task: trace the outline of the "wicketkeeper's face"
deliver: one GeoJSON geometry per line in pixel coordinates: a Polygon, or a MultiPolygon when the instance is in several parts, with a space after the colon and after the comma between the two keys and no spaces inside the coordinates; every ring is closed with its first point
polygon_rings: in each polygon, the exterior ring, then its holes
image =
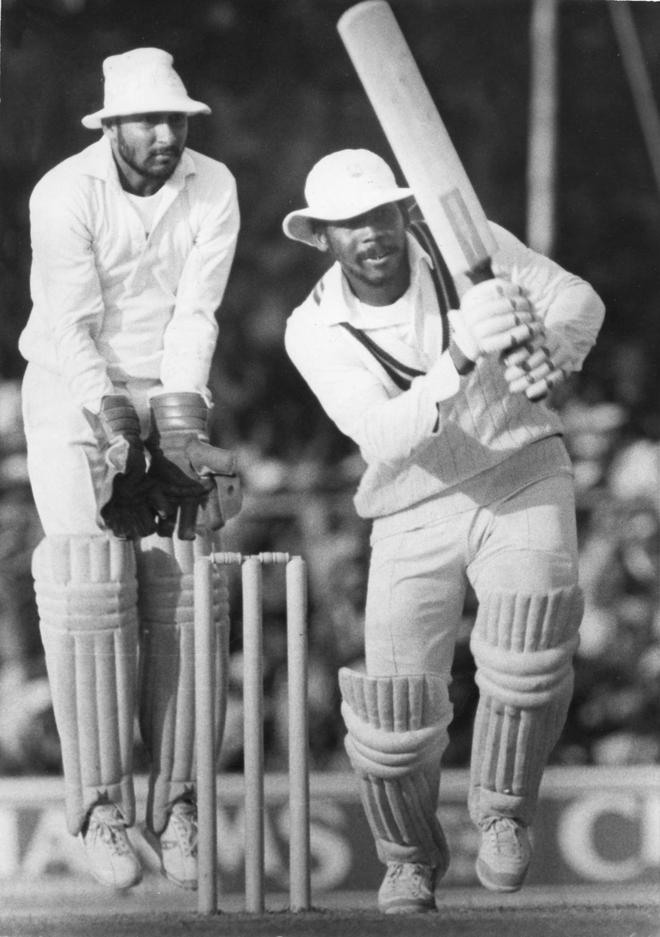
{"type": "Polygon", "coordinates": [[[139,193],[142,186],[166,181],[171,176],[179,162],[187,139],[188,129],[188,117],[182,113],[150,113],[118,118],[104,128],[109,137],[115,158],[132,188],[139,193]]]}
{"type": "Polygon", "coordinates": [[[409,270],[407,257],[404,213],[398,203],[387,203],[356,217],[338,222],[327,222],[319,235],[321,249],[328,251],[341,266],[358,297],[373,303],[378,294],[382,294],[382,304],[394,301],[408,285],[409,270]]]}

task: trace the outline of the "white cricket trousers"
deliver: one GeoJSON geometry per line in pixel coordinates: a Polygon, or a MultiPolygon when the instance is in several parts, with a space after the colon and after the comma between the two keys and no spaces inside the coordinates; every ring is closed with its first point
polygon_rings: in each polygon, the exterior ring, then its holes
{"type": "MultiPolygon", "coordinates": [[[[97,522],[97,501],[95,490],[101,479],[104,468],[103,458],[93,431],[79,405],[73,400],[63,379],[33,363],[28,363],[22,385],[23,420],[27,444],[28,472],[35,504],[46,536],[67,535],[97,535],[102,531],[97,522]]],[[[157,381],[145,380],[118,387],[117,392],[130,396],[140,419],[143,437],[148,432],[149,416],[148,391],[157,385],[157,381]]]]}
{"type": "Polygon", "coordinates": [[[374,524],[366,606],[365,649],[367,673],[372,676],[436,674],[449,681],[455,645],[469,582],[473,586],[478,600],[501,589],[530,593],[546,593],[553,588],[577,585],[578,570],[577,540],[573,477],[564,473],[540,479],[491,503],[458,513],[424,527],[380,536],[378,521],[374,524]]]}

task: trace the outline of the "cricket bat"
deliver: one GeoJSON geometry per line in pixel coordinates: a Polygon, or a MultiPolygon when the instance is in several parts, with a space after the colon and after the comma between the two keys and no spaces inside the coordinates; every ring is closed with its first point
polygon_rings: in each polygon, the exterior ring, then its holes
{"type": "Polygon", "coordinates": [[[467,276],[473,284],[492,278],[491,258],[496,246],[488,221],[389,4],[383,0],[366,0],[348,9],[338,20],[337,29],[386,137],[429,228],[453,276],[467,276]]]}

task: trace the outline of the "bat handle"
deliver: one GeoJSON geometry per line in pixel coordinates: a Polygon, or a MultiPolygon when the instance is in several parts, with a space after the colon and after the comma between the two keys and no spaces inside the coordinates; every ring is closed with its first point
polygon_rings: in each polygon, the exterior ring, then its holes
{"type": "Polygon", "coordinates": [[[490,258],[487,258],[468,271],[467,275],[473,286],[474,285],[495,278],[490,258]]]}

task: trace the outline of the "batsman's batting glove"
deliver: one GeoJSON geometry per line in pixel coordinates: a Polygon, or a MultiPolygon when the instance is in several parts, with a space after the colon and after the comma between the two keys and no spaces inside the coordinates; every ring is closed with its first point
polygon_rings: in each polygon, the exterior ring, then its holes
{"type": "Polygon", "coordinates": [[[529,341],[543,329],[542,324],[536,317],[528,299],[519,286],[500,278],[494,278],[478,284],[468,289],[461,300],[460,309],[450,311],[449,316],[452,333],[450,339],[449,352],[459,374],[467,374],[482,355],[500,354],[529,341]]]}
{"type": "Polygon", "coordinates": [[[531,401],[537,401],[546,397],[551,389],[563,383],[572,369],[570,354],[567,347],[559,337],[548,331],[537,335],[524,345],[504,354],[502,358],[505,369],[504,376],[512,393],[524,393],[531,401]]]}
{"type": "Polygon", "coordinates": [[[150,535],[156,531],[156,516],[166,513],[166,503],[146,473],[146,460],[137,413],[129,399],[121,395],[109,395],[102,398],[99,415],[93,415],[85,410],[85,415],[95,431],[104,459],[105,471],[98,495],[98,512],[100,525],[111,531],[117,538],[131,540],[150,535]]]}
{"type": "Polygon", "coordinates": [[[241,505],[241,490],[233,453],[210,445],[207,433],[208,407],[200,394],[182,392],[161,394],[151,399],[152,430],[146,444],[152,457],[147,475],[156,481],[169,502],[167,516],[158,520],[157,532],[162,536],[172,536],[175,530],[179,539],[193,541],[197,528],[216,530],[222,527],[226,520],[238,513],[241,505]]]}

